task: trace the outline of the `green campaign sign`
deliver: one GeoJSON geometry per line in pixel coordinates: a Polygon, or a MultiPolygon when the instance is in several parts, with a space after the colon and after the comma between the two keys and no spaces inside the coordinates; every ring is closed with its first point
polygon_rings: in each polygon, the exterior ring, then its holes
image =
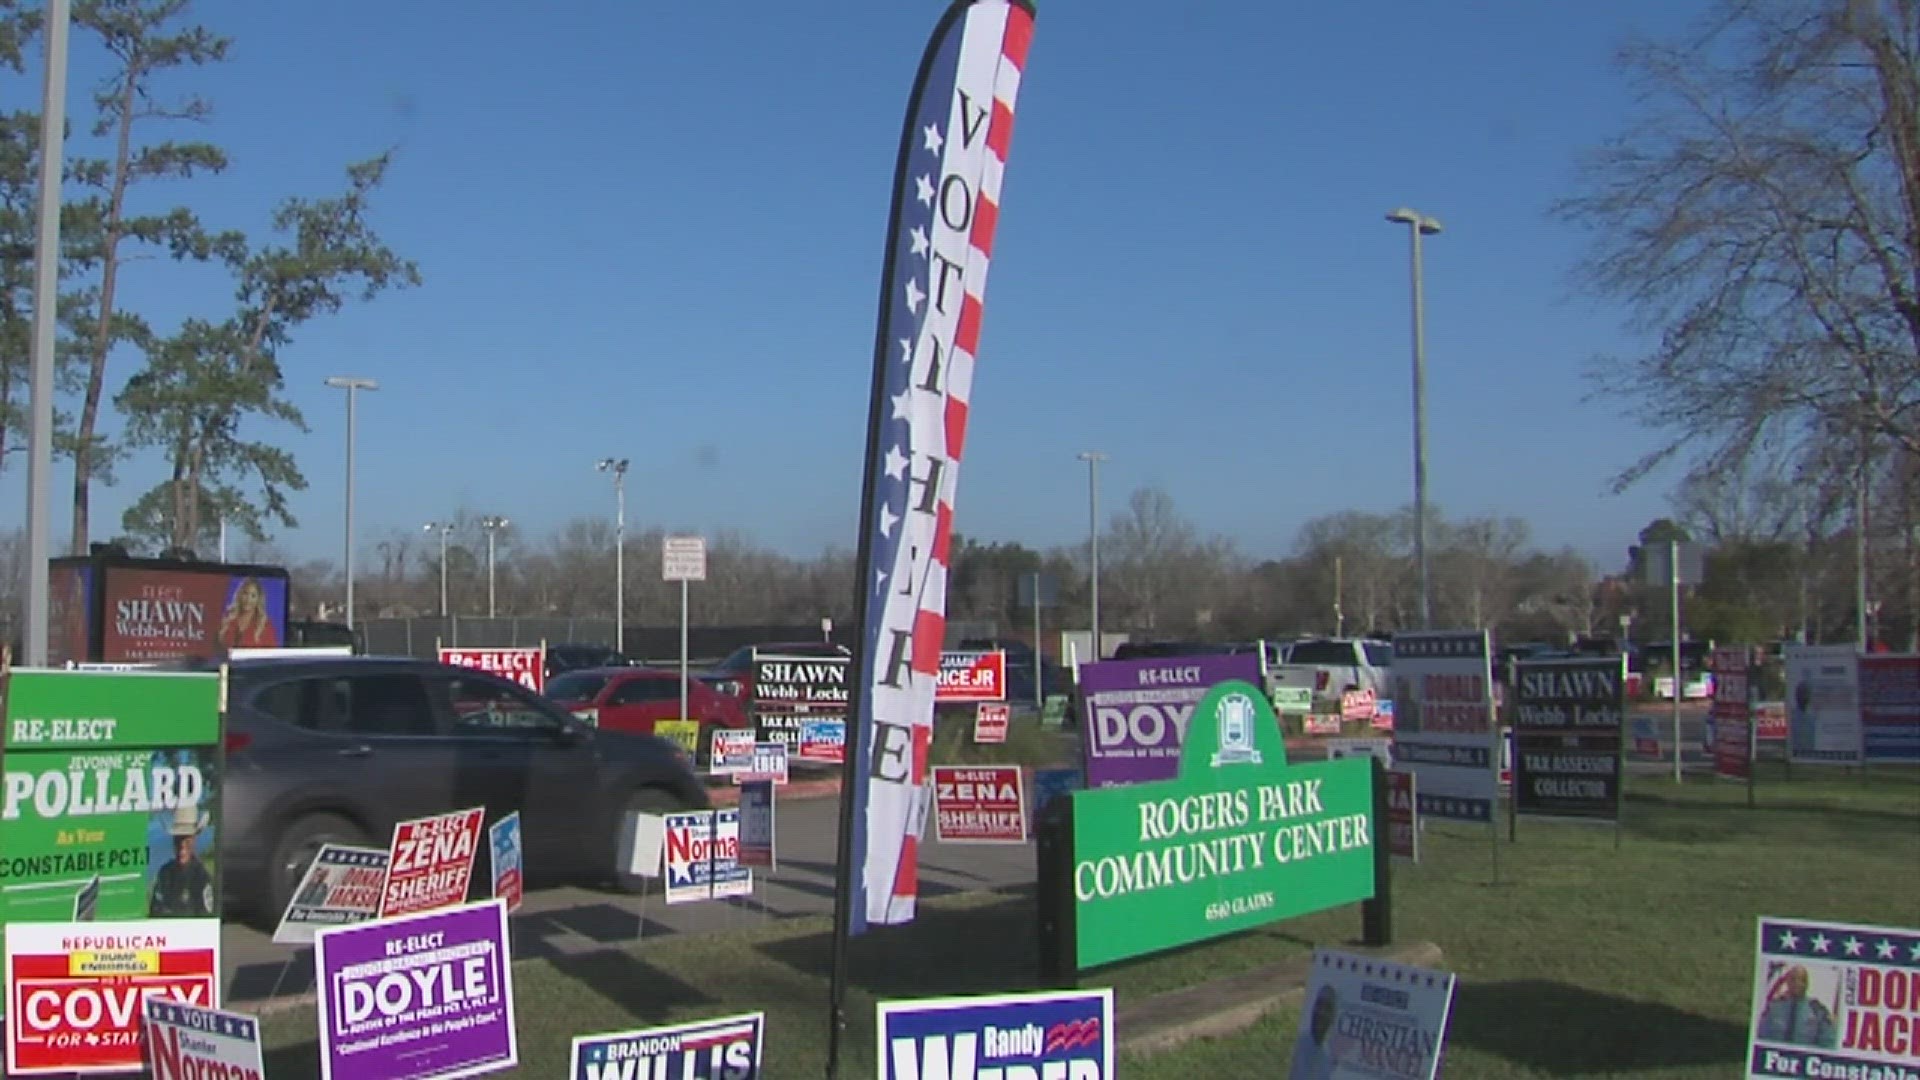
{"type": "Polygon", "coordinates": [[[1073,792],[1072,814],[1074,917],[1078,967],[1086,968],[1190,943],[1373,897],[1375,882],[1372,762],[1364,756],[1289,767],[1275,712],[1257,688],[1240,680],[1216,685],[1195,708],[1186,731],[1177,779],[1073,792]]]}
{"type": "Polygon", "coordinates": [[[13,922],[141,920],[151,918],[218,916],[220,899],[214,864],[221,779],[221,678],[213,673],[13,669],[4,681],[4,778],[0,782],[0,931],[13,922]]]}

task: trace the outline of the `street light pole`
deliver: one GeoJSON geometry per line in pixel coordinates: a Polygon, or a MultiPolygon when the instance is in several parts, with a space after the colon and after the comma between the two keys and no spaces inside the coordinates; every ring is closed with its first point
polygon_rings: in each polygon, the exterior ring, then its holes
{"type": "Polygon", "coordinates": [[[449,615],[448,571],[447,564],[449,536],[454,527],[451,523],[433,522],[424,526],[424,531],[431,533],[438,533],[440,544],[440,615],[445,620],[449,615]]]}
{"type": "Polygon", "coordinates": [[[487,562],[488,584],[488,618],[495,618],[496,608],[495,573],[496,536],[499,531],[512,523],[508,518],[497,516],[487,516],[480,519],[479,524],[486,533],[488,546],[487,562]]]}
{"type": "Polygon", "coordinates": [[[1419,606],[1422,629],[1432,629],[1431,585],[1427,552],[1428,511],[1427,504],[1426,425],[1426,375],[1424,329],[1424,296],[1422,254],[1422,236],[1441,233],[1439,220],[1406,208],[1399,208],[1385,215],[1388,221],[1408,225],[1411,243],[1413,355],[1415,526],[1414,542],[1419,584],[1419,606]]]}
{"type": "MultiPolygon", "coordinates": [[[[54,378],[60,262],[60,234],[64,153],[69,14],[69,0],[48,0],[44,13],[46,57],[41,128],[31,354],[29,383],[30,409],[26,520],[27,555],[23,641],[26,665],[45,665],[48,660],[50,583],[49,579],[50,541],[49,496],[52,468],[54,378]]],[[[71,540],[75,551],[86,552],[88,537],[78,535],[71,540]]]]}
{"type": "Polygon", "coordinates": [[[1098,471],[1100,462],[1108,459],[1109,455],[1098,451],[1087,451],[1077,455],[1079,460],[1087,461],[1089,468],[1089,526],[1090,548],[1090,614],[1093,661],[1099,661],[1103,657],[1100,612],[1100,572],[1098,534],[1098,471]]]}
{"type": "Polygon", "coordinates": [[[347,397],[346,482],[344,530],[345,594],[345,621],[350,630],[354,624],[354,506],[356,411],[357,391],[378,389],[378,382],[369,378],[338,376],[325,379],[327,387],[346,390],[347,397]]]}
{"type": "Polygon", "coordinates": [[[624,653],[624,479],[629,466],[629,459],[603,458],[597,464],[597,470],[612,473],[614,482],[616,497],[615,568],[616,572],[616,652],[624,653]]]}

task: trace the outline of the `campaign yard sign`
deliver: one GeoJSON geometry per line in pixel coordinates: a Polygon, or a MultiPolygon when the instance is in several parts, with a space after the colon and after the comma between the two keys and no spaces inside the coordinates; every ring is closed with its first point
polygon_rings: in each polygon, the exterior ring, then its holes
{"type": "Polygon", "coordinates": [[[1024,843],[1028,839],[1022,768],[1016,765],[990,766],[934,766],[932,771],[935,794],[935,839],[942,843],[1024,843]]]}
{"type": "Polygon", "coordinates": [[[978,744],[997,744],[1006,742],[1011,720],[1011,706],[1004,703],[983,703],[976,706],[973,741],[978,744]]]}
{"type": "Polygon", "coordinates": [[[203,1008],[161,998],[148,998],[145,1003],[145,1034],[152,1080],[261,1080],[265,1072],[258,1020],[253,1016],[209,1008],[203,1008]]]}
{"type": "Polygon", "coordinates": [[[771,780],[756,780],[739,785],[739,839],[738,860],[741,866],[774,868],[776,864],[775,786],[771,780]]]}
{"type": "Polygon", "coordinates": [[[842,656],[815,657],[756,654],[753,659],[752,703],[756,709],[777,710],[783,709],[843,717],[848,701],[847,676],[849,659],[842,656]]]}
{"type": "Polygon", "coordinates": [[[1388,804],[1386,838],[1391,856],[1416,863],[1420,860],[1418,843],[1420,830],[1417,795],[1417,783],[1414,773],[1404,769],[1392,769],[1387,772],[1388,804]]]}
{"type": "Polygon", "coordinates": [[[755,732],[751,730],[742,730],[715,728],[712,733],[709,760],[709,772],[714,775],[732,775],[751,770],[754,763],[755,732]]]}
{"type": "Polygon", "coordinates": [[[1259,683],[1259,656],[1251,654],[1103,661],[1079,666],[1083,703],[1085,774],[1090,788],[1171,779],[1178,773],[1182,741],[1195,706],[1215,686],[1229,679],[1259,683]]]}
{"type": "Polygon", "coordinates": [[[1765,916],[1759,920],[1746,1072],[1747,1078],[1877,1078],[1903,1080],[1920,1076],[1920,929],[1883,927],[1765,916]]]}
{"type": "Polygon", "coordinates": [[[545,677],[545,645],[536,647],[438,648],[438,659],[443,664],[459,667],[473,668],[517,682],[535,693],[543,693],[545,677]]]}
{"type": "Polygon", "coordinates": [[[434,910],[459,904],[466,900],[473,866],[483,835],[485,807],[474,808],[397,823],[391,840],[388,871],[384,886],[380,911],[381,918],[434,910]]]}
{"type": "Polygon", "coordinates": [[[789,778],[789,744],[782,742],[755,742],[747,769],[732,773],[734,783],[741,784],[755,780],[769,780],[777,784],[786,784],[789,778]]]}
{"type": "Polygon", "coordinates": [[[1079,767],[1036,769],[1031,773],[1030,820],[1037,824],[1050,801],[1056,796],[1083,789],[1085,785],[1083,774],[1079,767]]]}
{"type": "Polygon", "coordinates": [[[671,904],[751,894],[753,885],[751,869],[740,863],[740,811],[736,808],[664,814],[665,901],[671,904]]]}
{"type": "Polygon", "coordinates": [[[1316,949],[1289,1074],[1290,1080],[1434,1080],[1438,1073],[1455,984],[1455,975],[1335,950],[1316,949]]]}
{"type": "Polygon", "coordinates": [[[312,944],[318,929],[367,921],[378,916],[384,891],[390,854],[388,850],[324,843],[292,897],[272,938],[278,944],[312,944]]]}
{"type": "Polygon", "coordinates": [[[574,1080],[759,1080],[763,1075],[760,1065],[766,1014],[758,1012],[654,1028],[575,1037],[571,1045],[569,1076],[574,1080]]]}
{"type": "Polygon", "coordinates": [[[690,755],[697,753],[699,744],[700,721],[691,719],[658,719],[653,722],[652,734],[676,745],[690,755]]]}
{"type": "Polygon", "coordinates": [[[1494,708],[1487,632],[1479,630],[1396,633],[1393,639],[1394,761],[1418,776],[1418,812],[1424,816],[1491,824],[1498,793],[1494,708]]]}
{"type": "Polygon", "coordinates": [[[1193,711],[1176,779],[1095,789],[1072,793],[1072,871],[1074,938],[1078,968],[1087,968],[1251,928],[1374,895],[1373,762],[1355,758],[1290,766],[1272,707],[1253,684],[1233,680],[1214,687],[1193,711]]]}
{"type": "Polygon", "coordinates": [[[519,1062],[505,903],[496,899],[320,931],[315,948],[316,991],[322,1080],[385,1078],[424,1080],[472,1076],[517,1066],[519,1062]]]}
{"type": "Polygon", "coordinates": [[[845,719],[804,719],[801,724],[796,755],[802,760],[814,762],[839,764],[844,762],[845,734],[845,719]]]}
{"type": "Polygon", "coordinates": [[[6,858],[0,881],[0,935],[27,923],[96,920],[116,922],[158,918],[218,918],[221,902],[216,845],[221,786],[221,677],[216,673],[13,668],[4,679],[4,726],[0,730],[4,783],[0,795],[0,851],[6,858]]]}
{"type": "Polygon", "coordinates": [[[212,1006],[218,1004],[220,927],[218,919],[159,919],[82,923],[29,922],[11,926],[5,944],[5,974],[8,1003],[6,1075],[11,1077],[75,1073],[137,1072],[143,1067],[143,1002],[152,997],[167,997],[193,1005],[212,1006]]]}
{"type": "Polygon", "coordinates": [[[1748,654],[1745,648],[1713,649],[1712,658],[1713,690],[1710,714],[1712,725],[1712,748],[1715,774],[1723,779],[1746,780],[1751,776],[1753,747],[1748,654]]]}
{"type": "Polygon", "coordinates": [[[1005,701],[1006,695],[1006,653],[1002,650],[978,652],[943,652],[936,679],[935,704],[1005,701]]]}
{"type": "Polygon", "coordinates": [[[938,1076],[954,1080],[1042,1080],[1111,1080],[1116,1075],[1112,989],[1100,989],[931,999],[879,1003],[877,1065],[880,1080],[929,1080],[938,1076]]]}
{"type": "Polygon", "coordinates": [[[1920,763],[1920,655],[1902,654],[1869,654],[1859,659],[1859,688],[1858,695],[1862,733],[1862,759],[1868,763],[1920,763]]]}
{"type": "Polygon", "coordinates": [[[524,865],[523,836],[519,811],[514,811],[496,821],[489,829],[492,882],[491,895],[504,901],[509,914],[519,909],[524,899],[524,865]]]}
{"type": "Polygon", "coordinates": [[[1517,814],[1545,817],[1619,821],[1622,792],[1622,763],[1626,701],[1624,655],[1611,658],[1527,660],[1517,662],[1513,718],[1516,743],[1514,805],[1517,814]]]}

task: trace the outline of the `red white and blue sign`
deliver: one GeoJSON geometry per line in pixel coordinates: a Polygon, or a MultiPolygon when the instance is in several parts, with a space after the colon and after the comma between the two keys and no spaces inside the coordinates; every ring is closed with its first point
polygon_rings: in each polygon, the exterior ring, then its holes
{"type": "Polygon", "coordinates": [[[753,1013],[641,1030],[577,1037],[572,1040],[569,1075],[574,1080],[652,1080],[656,1078],[712,1080],[757,1080],[762,1076],[761,1065],[764,1013],[753,1013]]]}
{"type": "Polygon", "coordinates": [[[924,824],[934,703],[941,666],[953,521],[983,317],[984,289],[998,221],[1017,96],[1033,27],[1033,10],[1022,0],[957,0],[940,20],[924,52],[908,106],[896,163],[875,344],[861,513],[858,580],[862,583],[853,759],[847,762],[851,817],[842,836],[853,871],[852,896],[837,896],[837,916],[848,933],[912,920],[916,908],[918,847],[924,824]]]}
{"type": "Polygon", "coordinates": [[[1920,929],[1840,923],[1792,918],[1760,917],[1745,1077],[1751,1080],[1780,1077],[1908,1078],[1920,1076],[1920,929]]]}
{"type": "Polygon", "coordinates": [[[1095,990],[1012,994],[879,1003],[877,1075],[883,1080],[921,1080],[931,1077],[971,1080],[976,1077],[1043,1077],[1064,1080],[1108,1080],[1115,1076],[1112,990],[1095,990]]]}

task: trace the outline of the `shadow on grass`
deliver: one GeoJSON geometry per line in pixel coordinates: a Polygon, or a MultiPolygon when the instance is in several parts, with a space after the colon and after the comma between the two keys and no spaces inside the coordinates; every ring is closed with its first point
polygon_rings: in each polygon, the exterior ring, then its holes
{"type": "Polygon", "coordinates": [[[1717,1065],[1742,1058],[1747,1032],[1730,1024],[1660,1004],[1633,1001],[1557,982],[1522,980],[1480,985],[1460,982],[1449,1026],[1448,1042],[1493,1054],[1548,1076],[1569,1077],[1626,1073],[1649,1069],[1717,1065]]]}
{"type": "Polygon", "coordinates": [[[623,1008],[636,1020],[648,1023],[665,1021],[676,1007],[714,1005],[715,999],[692,985],[656,967],[624,949],[610,948],[549,961],[555,971],[623,1008]]]}
{"type": "Polygon", "coordinates": [[[1678,842],[1722,839],[1765,832],[1778,837],[1783,827],[1808,837],[1829,835],[1911,837],[1920,821],[1920,808],[1907,813],[1816,799],[1799,799],[1761,786],[1754,807],[1747,806],[1744,799],[1732,801],[1693,799],[1684,795],[1630,794],[1624,803],[1628,833],[1678,842]]]}
{"type": "MultiPolygon", "coordinates": [[[[849,950],[853,984],[879,998],[1019,990],[1036,985],[1038,975],[1034,901],[1029,894],[1001,893],[1001,900],[961,909],[922,908],[914,923],[851,939],[849,950]]],[[[805,975],[827,980],[831,970],[831,933],[824,932],[775,940],[758,946],[764,955],[805,975]]]]}

